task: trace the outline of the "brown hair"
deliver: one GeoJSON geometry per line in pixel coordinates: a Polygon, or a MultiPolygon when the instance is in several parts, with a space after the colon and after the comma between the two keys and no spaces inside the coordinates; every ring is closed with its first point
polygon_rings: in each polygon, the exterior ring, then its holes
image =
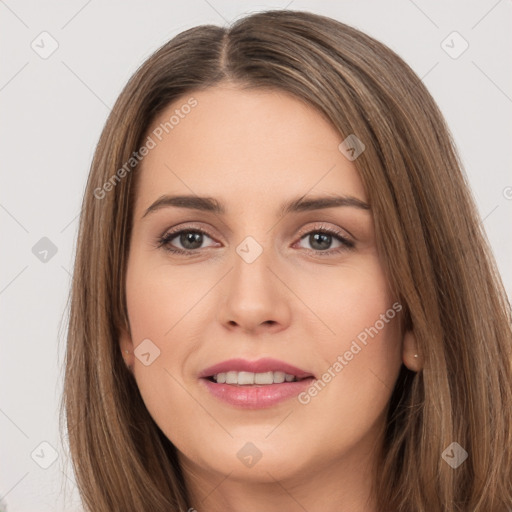
{"type": "Polygon", "coordinates": [[[364,183],[373,212],[378,248],[391,287],[406,311],[404,328],[413,329],[424,361],[424,369],[415,374],[403,366],[390,402],[385,441],[374,488],[381,511],[414,512],[462,511],[501,512],[512,505],[512,355],[511,310],[448,129],[432,97],[416,74],[393,51],[362,32],[329,18],[301,11],[265,11],[242,18],[228,28],[207,25],[189,29],[165,44],[139,68],[120,95],[103,130],[94,157],[82,207],[70,305],[64,401],[71,454],[82,499],[88,510],[186,511],[190,504],[175,448],[152,420],[122,359],[118,342],[121,325],[128,329],[124,280],[131,228],[131,215],[137,168],[115,175],[140,147],[154,118],[170,103],[227,80],[243,88],[274,88],[292,93],[327,117],[340,133],[340,141],[354,133],[367,148],[354,163],[364,183]],[[469,453],[467,460],[454,470],[442,459],[442,452],[455,440],[469,453]]]}

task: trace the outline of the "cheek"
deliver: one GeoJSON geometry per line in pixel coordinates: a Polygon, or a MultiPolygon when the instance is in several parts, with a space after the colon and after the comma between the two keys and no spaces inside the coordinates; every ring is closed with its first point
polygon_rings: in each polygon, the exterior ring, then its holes
{"type": "Polygon", "coordinates": [[[377,323],[377,331],[383,331],[383,338],[393,339],[397,334],[393,328],[399,325],[399,313],[396,309],[402,309],[398,304],[393,308],[393,298],[389,292],[388,285],[377,257],[372,255],[353,264],[323,270],[312,275],[304,272],[292,284],[298,295],[322,323],[325,329],[319,330],[316,337],[320,342],[320,348],[324,348],[330,354],[339,352],[350,346],[350,341],[358,337],[364,342],[364,338],[378,335],[373,328],[377,323]]]}
{"type": "Polygon", "coordinates": [[[134,368],[134,375],[142,397],[149,412],[155,421],[166,433],[183,431],[182,418],[193,417],[197,412],[193,406],[193,401],[180,383],[183,382],[183,365],[194,344],[187,340],[185,331],[188,319],[194,312],[191,308],[198,299],[199,290],[190,283],[184,283],[176,269],[154,267],[148,270],[144,267],[137,265],[137,259],[133,258],[128,269],[126,281],[127,305],[133,347],[135,351],[134,368]],[[150,355],[138,357],[141,353],[150,355]],[[145,347],[143,352],[137,347],[145,347]],[[179,416],[174,412],[179,410],[179,416]]]}
{"type": "Polygon", "coordinates": [[[332,346],[325,353],[328,363],[318,381],[305,392],[300,398],[310,417],[321,417],[323,424],[329,426],[326,433],[327,443],[334,450],[342,452],[349,447],[355,445],[372,430],[381,426],[401,367],[400,346],[397,327],[390,322],[381,329],[375,328],[373,319],[371,326],[362,330],[363,336],[343,338],[336,347],[332,346]]]}
{"type": "Polygon", "coordinates": [[[311,281],[301,292],[307,296],[312,309],[319,312],[322,322],[329,329],[321,329],[326,334],[316,337],[315,355],[324,363],[320,370],[320,380],[302,396],[301,403],[310,410],[311,416],[323,417],[332,425],[339,425],[346,437],[355,440],[377,420],[387,406],[401,366],[401,349],[400,326],[402,306],[389,294],[387,283],[378,260],[374,259],[363,267],[339,269],[339,274],[331,279],[318,280],[317,284],[322,284],[321,290],[313,287],[311,281]]]}
{"type": "Polygon", "coordinates": [[[155,265],[151,260],[145,261],[144,257],[136,254],[129,264],[126,281],[127,304],[134,345],[146,337],[159,342],[159,346],[161,350],[176,337],[176,333],[189,318],[197,314],[196,306],[208,289],[203,279],[195,273],[188,271],[182,267],[159,263],[155,265]]]}

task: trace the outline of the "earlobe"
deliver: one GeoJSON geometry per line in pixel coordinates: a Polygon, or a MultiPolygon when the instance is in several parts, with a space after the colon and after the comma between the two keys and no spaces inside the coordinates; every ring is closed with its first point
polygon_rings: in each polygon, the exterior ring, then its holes
{"type": "Polygon", "coordinates": [[[418,350],[416,339],[413,331],[411,330],[405,332],[403,340],[402,353],[402,360],[406,367],[415,372],[417,372],[421,370],[423,366],[422,357],[418,350]]]}

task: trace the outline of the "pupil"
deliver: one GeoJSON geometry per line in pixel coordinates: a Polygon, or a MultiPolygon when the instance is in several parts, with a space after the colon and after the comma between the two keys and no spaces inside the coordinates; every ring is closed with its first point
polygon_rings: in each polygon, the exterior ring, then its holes
{"type": "Polygon", "coordinates": [[[330,240],[332,236],[328,234],[322,233],[316,233],[312,235],[311,235],[313,242],[310,240],[311,245],[312,247],[320,250],[329,248],[331,240],[330,240]],[[320,246],[315,247],[315,246],[318,242],[320,246]],[[321,243],[324,242],[323,244],[321,243]]]}
{"type": "Polygon", "coordinates": [[[202,243],[202,234],[197,232],[187,232],[180,235],[180,242],[185,249],[195,249],[200,247],[202,243]],[[187,244],[191,243],[192,247],[187,244]]]}

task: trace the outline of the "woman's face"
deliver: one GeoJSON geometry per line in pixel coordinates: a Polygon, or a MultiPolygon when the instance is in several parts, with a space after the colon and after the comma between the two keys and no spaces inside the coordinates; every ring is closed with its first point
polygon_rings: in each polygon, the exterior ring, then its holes
{"type": "Polygon", "coordinates": [[[349,478],[372,460],[384,424],[387,405],[401,365],[400,306],[390,294],[377,250],[371,210],[364,208],[368,198],[353,163],[338,148],[343,139],[319,113],[286,93],[237,89],[223,85],[190,95],[169,106],[156,120],[148,133],[153,142],[141,165],[126,280],[127,304],[131,334],[122,335],[121,348],[132,353],[128,358],[144,401],[155,422],[179,450],[181,463],[198,474],[229,475],[231,479],[258,481],[282,481],[327,471],[337,476],[336,468],[351,467],[349,478]],[[344,197],[340,204],[323,207],[310,201],[344,197]],[[221,368],[208,368],[236,358],[221,368]],[[188,200],[170,200],[175,196],[188,196],[188,200]]]}

